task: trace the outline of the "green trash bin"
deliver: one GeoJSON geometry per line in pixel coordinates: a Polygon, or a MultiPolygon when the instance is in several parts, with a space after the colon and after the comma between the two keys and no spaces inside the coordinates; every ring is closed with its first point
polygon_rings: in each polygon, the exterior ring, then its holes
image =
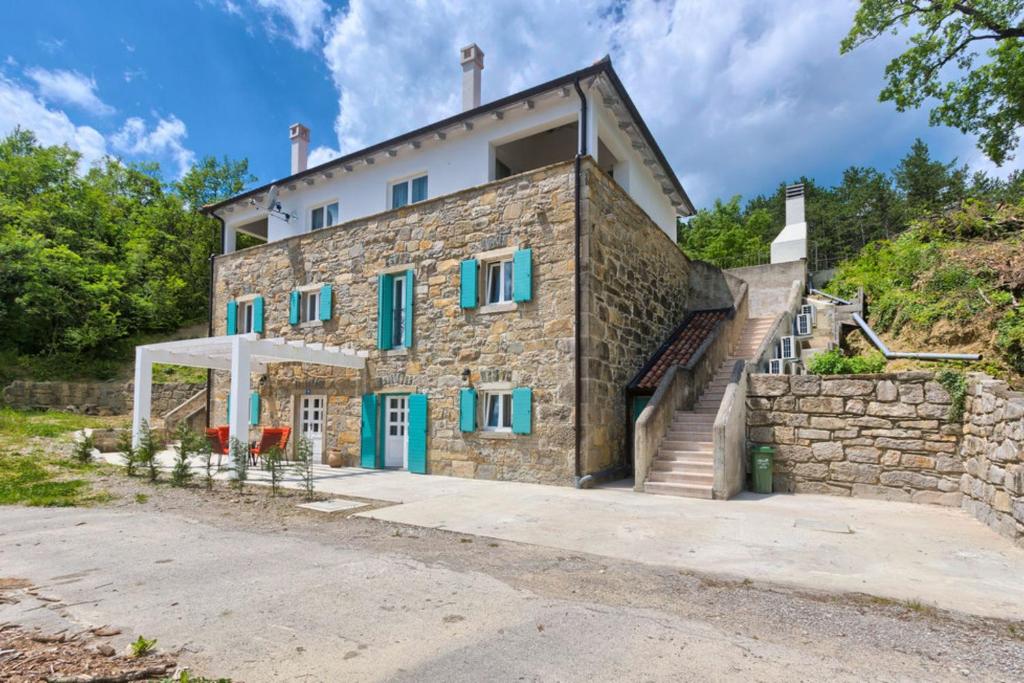
{"type": "Polygon", "coordinates": [[[775,448],[768,446],[756,446],[752,448],[751,463],[752,478],[755,492],[765,494],[772,493],[773,485],[773,465],[775,448]]]}

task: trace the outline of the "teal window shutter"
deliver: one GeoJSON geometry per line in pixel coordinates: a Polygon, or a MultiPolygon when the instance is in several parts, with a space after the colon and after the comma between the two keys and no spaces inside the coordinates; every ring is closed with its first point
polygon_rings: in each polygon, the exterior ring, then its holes
{"type": "Polygon", "coordinates": [[[520,249],[515,252],[513,256],[513,299],[517,302],[526,302],[531,300],[532,296],[532,249],[520,249]]]}
{"type": "Polygon", "coordinates": [[[300,315],[301,295],[299,291],[292,291],[290,296],[289,323],[292,325],[298,325],[300,321],[300,315]]]}
{"type": "Polygon", "coordinates": [[[333,298],[333,294],[332,285],[326,284],[321,287],[320,293],[319,310],[319,320],[326,321],[330,320],[332,316],[333,298]]]}
{"type": "Polygon", "coordinates": [[[393,279],[391,275],[381,274],[378,278],[378,348],[384,350],[392,348],[392,332],[391,328],[393,315],[393,279]]]}
{"type": "Polygon", "coordinates": [[[428,403],[426,394],[411,394],[408,398],[408,429],[407,433],[408,467],[409,471],[414,473],[427,474],[427,439],[428,403]]]}
{"type": "Polygon", "coordinates": [[[517,388],[512,390],[512,432],[518,434],[530,434],[532,425],[532,390],[529,388],[517,388]]]}
{"type": "Polygon", "coordinates": [[[462,388],[460,391],[460,398],[459,402],[460,412],[460,430],[463,432],[472,432],[476,430],[476,418],[477,392],[471,388],[462,388]]]}
{"type": "MultiPolygon", "coordinates": [[[[414,289],[414,271],[410,269],[405,272],[406,278],[404,292],[404,296],[405,300],[402,305],[404,306],[405,327],[403,333],[403,346],[407,348],[411,348],[413,344],[413,322],[414,302],[415,296],[414,289]]],[[[396,306],[399,303],[395,302],[396,306]]]]}
{"type": "Polygon", "coordinates": [[[237,302],[233,301],[229,301],[227,304],[226,319],[226,327],[227,325],[226,334],[229,335],[233,335],[237,333],[237,302]]]}
{"type": "Polygon", "coordinates": [[[226,398],[226,423],[230,423],[231,399],[231,395],[229,391],[226,398]]]}
{"type": "Polygon", "coordinates": [[[256,333],[263,333],[264,329],[263,321],[264,301],[262,296],[257,296],[253,301],[253,331],[256,333]]]}
{"type": "Polygon", "coordinates": [[[377,468],[377,397],[373,394],[362,395],[361,408],[360,461],[361,468],[377,468]]]}
{"type": "Polygon", "coordinates": [[[460,306],[463,308],[476,308],[478,303],[478,261],[475,259],[469,259],[461,262],[460,269],[460,306]]]}
{"type": "Polygon", "coordinates": [[[427,199],[427,194],[428,180],[427,176],[422,176],[412,180],[412,202],[419,202],[427,199]]]}
{"type": "Polygon", "coordinates": [[[258,392],[252,391],[250,397],[250,417],[249,421],[251,425],[258,425],[260,422],[260,397],[258,392]]]}

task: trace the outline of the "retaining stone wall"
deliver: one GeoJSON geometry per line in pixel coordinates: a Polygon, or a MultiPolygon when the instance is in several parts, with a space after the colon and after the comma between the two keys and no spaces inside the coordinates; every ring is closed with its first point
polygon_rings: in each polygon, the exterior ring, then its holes
{"type": "MultiPolygon", "coordinates": [[[[134,382],[41,382],[18,380],[4,388],[2,396],[4,404],[21,409],[45,409],[66,410],[95,415],[122,415],[132,413],[134,382]]],[[[205,388],[205,384],[176,383],[154,384],[152,388],[152,415],[162,416],[205,388]]]]}
{"type": "Polygon", "coordinates": [[[950,395],[929,371],[890,374],[846,376],[778,375],[754,374],[749,377],[748,410],[748,439],[754,444],[773,445],[776,449],[774,484],[777,491],[819,493],[955,506],[961,503],[961,478],[966,471],[958,449],[962,426],[949,422],[950,395]]]}
{"type": "Polygon", "coordinates": [[[1000,533],[1020,543],[1024,543],[1024,393],[1010,391],[1006,383],[979,375],[972,375],[969,380],[964,419],[964,434],[961,447],[966,469],[961,479],[962,507],[1000,533]]]}

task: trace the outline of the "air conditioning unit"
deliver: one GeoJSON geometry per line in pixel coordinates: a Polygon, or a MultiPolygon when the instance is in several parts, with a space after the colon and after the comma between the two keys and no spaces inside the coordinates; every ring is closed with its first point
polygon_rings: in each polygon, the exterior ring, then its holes
{"type": "Polygon", "coordinates": [[[799,347],[796,337],[792,336],[784,336],[780,339],[779,350],[779,359],[784,360],[791,360],[799,358],[799,347]]]}
{"type": "Polygon", "coordinates": [[[788,361],[787,366],[788,374],[795,375],[802,375],[806,374],[806,371],[803,362],[799,360],[788,361]]]}
{"type": "Polygon", "coordinates": [[[794,331],[796,336],[803,337],[812,335],[813,326],[811,316],[808,314],[800,314],[796,316],[794,323],[794,331]]]}
{"type": "Polygon", "coordinates": [[[816,326],[816,320],[817,308],[812,304],[802,304],[800,312],[802,314],[806,314],[810,315],[812,324],[816,326]]]}
{"type": "Polygon", "coordinates": [[[786,374],[786,363],[782,358],[769,359],[768,370],[769,374],[774,374],[779,375],[786,374]]]}

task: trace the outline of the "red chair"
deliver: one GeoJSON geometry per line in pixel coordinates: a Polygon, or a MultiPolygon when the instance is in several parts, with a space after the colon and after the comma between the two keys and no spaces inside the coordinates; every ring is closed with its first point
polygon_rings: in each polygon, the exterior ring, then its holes
{"type": "Polygon", "coordinates": [[[228,441],[229,427],[217,427],[215,428],[206,428],[205,434],[212,453],[218,454],[218,467],[220,466],[221,456],[229,454],[228,441]]]}
{"type": "Polygon", "coordinates": [[[260,438],[250,452],[252,464],[256,464],[261,456],[271,450],[272,448],[277,447],[284,451],[287,445],[290,435],[291,427],[269,427],[262,429],[260,438]]]}

